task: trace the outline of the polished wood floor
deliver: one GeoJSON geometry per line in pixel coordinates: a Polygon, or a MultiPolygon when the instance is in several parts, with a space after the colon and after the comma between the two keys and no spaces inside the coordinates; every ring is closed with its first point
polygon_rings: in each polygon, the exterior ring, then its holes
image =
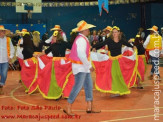
{"type": "MultiPolygon", "coordinates": [[[[5,94],[0,96],[0,122],[38,122],[36,121],[45,122],[111,122],[115,121],[130,122],[155,122],[155,118],[156,119],[161,122],[163,121],[163,85],[162,80],[159,84],[155,84],[153,80],[148,80],[147,76],[150,74],[151,65],[148,65],[144,83],[143,82],[144,89],[140,90],[141,89],[131,88],[131,94],[119,97],[111,98],[109,93],[101,93],[95,89],[93,90],[94,96],[94,106],[102,111],[101,113],[97,114],[87,114],[85,110],[86,106],[84,90],[81,91],[73,105],[73,112],[78,115],[73,118],[64,114],[62,110],[66,105],[67,100],[63,98],[57,101],[53,100],[48,100],[44,99],[38,91],[30,95],[26,94],[24,88],[19,81],[19,71],[9,71],[8,76],[4,90],[5,94]]],[[[163,67],[160,67],[160,73],[163,78],[163,67]]],[[[92,73],[93,80],[95,79],[95,75],[96,74],[92,73]]]]}

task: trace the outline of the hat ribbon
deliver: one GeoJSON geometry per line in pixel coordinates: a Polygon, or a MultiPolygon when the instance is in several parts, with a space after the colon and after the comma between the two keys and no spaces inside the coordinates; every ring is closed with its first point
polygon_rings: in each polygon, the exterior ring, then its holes
{"type": "Polygon", "coordinates": [[[79,26],[78,31],[82,30],[82,28],[88,23],[84,22],[79,26]]]}
{"type": "Polygon", "coordinates": [[[152,29],[155,29],[153,30],[157,31],[157,27],[155,26],[153,26],[152,29]]]}

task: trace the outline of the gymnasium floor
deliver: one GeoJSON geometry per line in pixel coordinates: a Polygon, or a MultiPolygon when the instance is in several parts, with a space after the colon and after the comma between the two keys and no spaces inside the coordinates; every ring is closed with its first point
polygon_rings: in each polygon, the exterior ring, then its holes
{"type": "MultiPolygon", "coordinates": [[[[24,88],[19,81],[19,71],[9,71],[7,81],[4,90],[5,94],[0,96],[0,122],[38,122],[36,121],[45,122],[102,122],[111,122],[115,121],[130,122],[155,122],[154,118],[155,119],[160,119],[157,121],[163,122],[163,95],[161,91],[163,91],[163,81],[156,85],[153,80],[148,80],[147,76],[148,76],[150,71],[151,65],[147,65],[147,71],[145,77],[145,82],[143,83],[144,89],[142,90],[134,88],[131,88],[131,93],[132,94],[114,98],[109,97],[110,94],[106,93],[102,93],[94,89],[94,106],[102,111],[101,113],[97,114],[88,114],[85,112],[86,104],[84,94],[84,90],[82,90],[73,105],[73,112],[78,115],[72,118],[64,114],[62,110],[66,105],[66,99],[62,99],[57,101],[53,100],[47,100],[42,97],[38,91],[30,95],[26,94],[24,88]]],[[[163,67],[160,67],[160,73],[163,77],[163,67]]],[[[94,75],[96,74],[92,73],[93,80],[95,79],[94,75]]]]}

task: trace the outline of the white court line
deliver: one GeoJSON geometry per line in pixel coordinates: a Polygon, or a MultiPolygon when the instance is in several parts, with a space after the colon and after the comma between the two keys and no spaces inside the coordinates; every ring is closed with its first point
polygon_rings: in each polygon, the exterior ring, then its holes
{"type": "MultiPolygon", "coordinates": [[[[148,115],[144,116],[140,116],[127,118],[115,119],[111,120],[99,121],[102,122],[107,122],[120,121],[129,120],[136,119],[144,118],[153,117],[155,115],[148,115]]],[[[159,114],[158,116],[163,116],[163,114],[159,114]]],[[[137,121],[138,121],[139,120],[137,120],[137,121]]]]}

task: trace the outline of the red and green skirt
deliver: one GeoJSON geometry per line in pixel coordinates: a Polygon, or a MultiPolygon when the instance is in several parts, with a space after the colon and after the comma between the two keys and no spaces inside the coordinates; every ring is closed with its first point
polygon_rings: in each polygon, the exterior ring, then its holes
{"type": "Polygon", "coordinates": [[[72,73],[72,70],[71,66],[72,64],[63,57],[53,57],[53,58],[45,67],[42,71],[39,80],[38,85],[39,83],[39,90],[43,97],[47,99],[57,99],[61,97],[61,96],[66,97],[68,97],[74,84],[74,77],[72,73]],[[60,63],[63,62],[65,63],[60,63]]]}
{"type": "Polygon", "coordinates": [[[129,57],[121,55],[114,57],[109,56],[107,60],[101,61],[93,61],[94,66],[95,68],[96,74],[96,78],[95,85],[96,89],[100,91],[100,92],[116,94],[124,95],[126,94],[130,94],[130,92],[129,88],[133,86],[134,85],[136,81],[137,71],[137,62],[133,57],[129,57]],[[132,60],[131,60],[132,58],[134,59],[132,60]]]}
{"type": "Polygon", "coordinates": [[[144,76],[146,71],[146,59],[145,55],[138,55],[138,71],[137,69],[138,73],[138,77],[139,77],[141,82],[145,81],[144,80],[144,76]]]}
{"type": "Polygon", "coordinates": [[[38,79],[40,76],[41,70],[38,65],[38,59],[33,57],[32,58],[25,60],[24,60],[21,71],[21,79],[23,84],[26,89],[25,93],[26,92],[28,92],[28,94],[30,94],[34,92],[37,88],[38,83],[38,79]]]}

